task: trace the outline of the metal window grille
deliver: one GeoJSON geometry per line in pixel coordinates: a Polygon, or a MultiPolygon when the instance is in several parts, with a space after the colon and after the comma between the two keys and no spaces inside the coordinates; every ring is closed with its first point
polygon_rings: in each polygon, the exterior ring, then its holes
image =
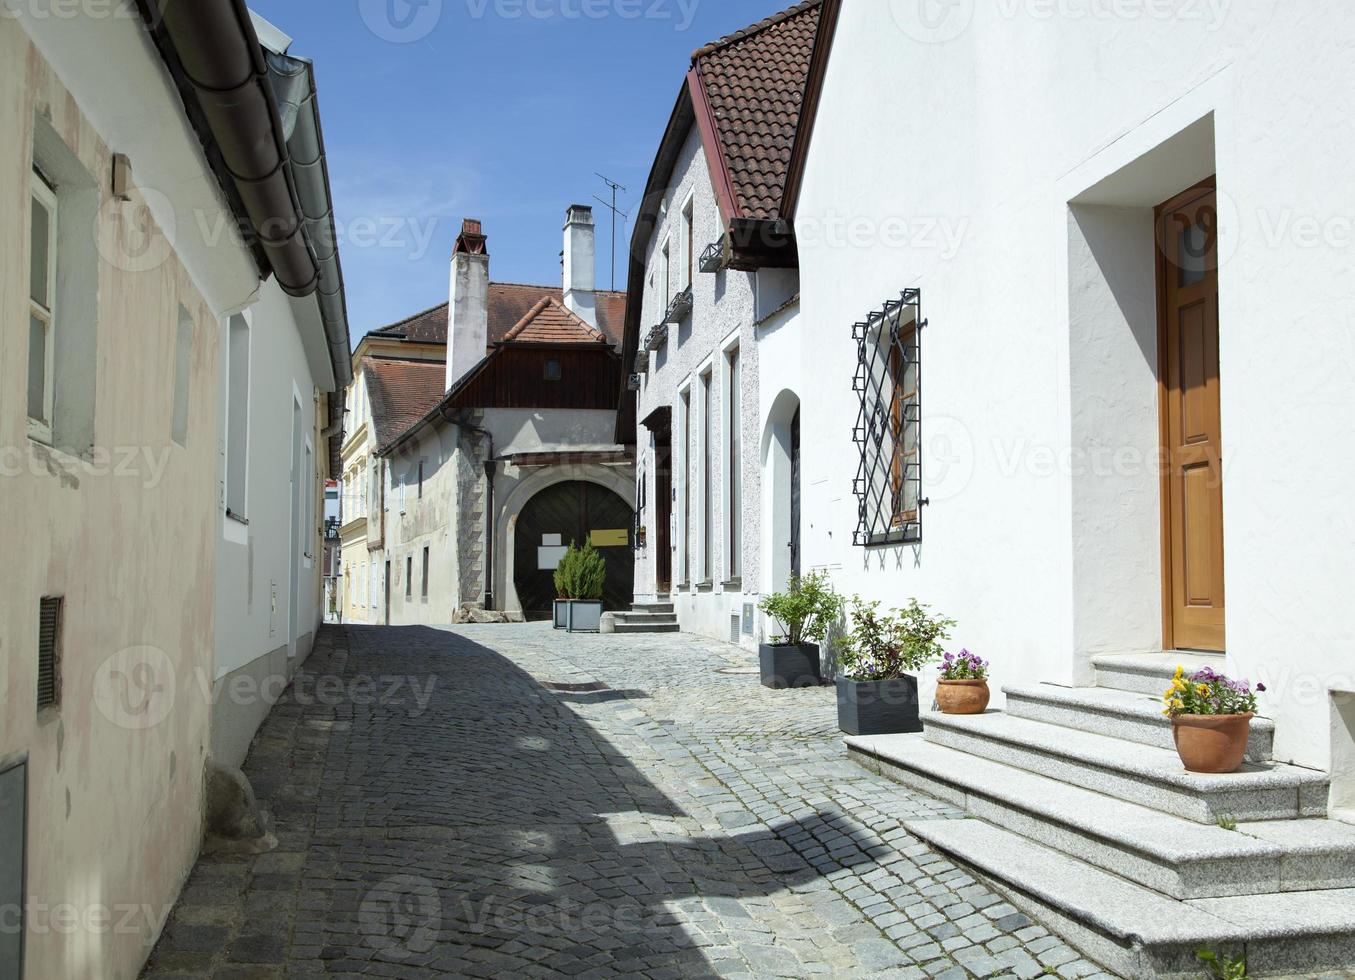
{"type": "Polygon", "coordinates": [[[922,474],[920,392],[920,332],[927,325],[921,315],[920,289],[909,289],[853,327],[853,337],[858,346],[858,365],[852,386],[859,399],[859,416],[852,435],[861,459],[852,487],[858,502],[858,526],[853,538],[855,546],[873,546],[921,541],[923,508],[929,502],[921,496],[922,474]]]}
{"type": "Polygon", "coordinates": [[[41,599],[39,625],[37,705],[39,709],[57,705],[59,698],[59,657],[62,617],[62,599],[58,597],[46,597],[41,599]]]}

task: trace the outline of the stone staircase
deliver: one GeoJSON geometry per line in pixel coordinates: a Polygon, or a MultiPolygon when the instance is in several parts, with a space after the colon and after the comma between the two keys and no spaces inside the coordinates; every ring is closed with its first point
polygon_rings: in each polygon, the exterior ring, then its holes
{"type": "Polygon", "coordinates": [[[1127,977],[1200,977],[1207,974],[1194,953],[1206,947],[1226,956],[1246,955],[1249,975],[1306,975],[1355,968],[1355,827],[1327,819],[1327,774],[1270,761],[1275,727],[1263,718],[1254,720],[1247,764],[1235,775],[1186,773],[1174,750],[1170,723],[1161,713],[1160,697],[1179,662],[1191,670],[1208,664],[1223,671],[1223,657],[1193,654],[1095,658],[1098,687],[1074,689],[1045,684],[1006,687],[1007,711],[974,716],[924,715],[925,734],[847,738],[849,756],[869,769],[965,808],[972,819],[907,821],[908,832],[982,874],[1022,907],[1107,967],[1127,977]]]}
{"type": "Polygon", "coordinates": [[[612,618],[612,629],[603,631],[621,634],[632,633],[678,633],[680,629],[673,604],[661,597],[659,602],[647,604],[633,604],[631,611],[607,614],[612,618]]]}

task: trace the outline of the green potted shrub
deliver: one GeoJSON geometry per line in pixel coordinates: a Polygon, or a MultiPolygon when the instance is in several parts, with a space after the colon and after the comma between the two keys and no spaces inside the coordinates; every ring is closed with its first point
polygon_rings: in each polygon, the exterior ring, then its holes
{"type": "Polygon", "coordinates": [[[759,646],[761,685],[775,689],[816,686],[822,683],[821,655],[819,645],[831,624],[841,616],[843,600],[833,589],[825,573],[812,573],[804,577],[792,576],[785,591],[765,596],[758,607],[778,624],[782,632],[770,642],[759,646]]]}
{"type": "Polygon", "coordinates": [[[922,731],[916,671],[942,656],[942,642],[949,638],[949,631],[956,624],[951,620],[931,615],[927,607],[913,600],[904,608],[881,612],[879,602],[865,602],[858,597],[852,600],[849,629],[837,642],[840,672],[836,680],[839,726],[848,735],[873,735],[922,731]]]}
{"type": "Polygon", "coordinates": [[[606,574],[605,562],[601,554],[588,542],[581,548],[572,543],[554,572],[554,581],[558,594],[564,597],[565,608],[564,627],[571,632],[599,632],[603,607],[602,599],[606,574]]]}

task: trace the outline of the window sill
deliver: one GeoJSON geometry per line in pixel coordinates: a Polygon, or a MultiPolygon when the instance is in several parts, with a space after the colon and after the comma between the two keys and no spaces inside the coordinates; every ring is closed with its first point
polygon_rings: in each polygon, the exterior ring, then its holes
{"type": "Polygon", "coordinates": [[[225,515],[227,520],[246,527],[250,526],[248,518],[234,513],[229,510],[227,510],[225,515]]]}
{"type": "Polygon", "coordinates": [[[707,580],[696,584],[695,589],[699,592],[712,592],[715,584],[711,581],[707,580]]]}
{"type": "Polygon", "coordinates": [[[725,591],[733,591],[742,592],[742,579],[737,577],[728,580],[721,583],[722,587],[725,591]]]}

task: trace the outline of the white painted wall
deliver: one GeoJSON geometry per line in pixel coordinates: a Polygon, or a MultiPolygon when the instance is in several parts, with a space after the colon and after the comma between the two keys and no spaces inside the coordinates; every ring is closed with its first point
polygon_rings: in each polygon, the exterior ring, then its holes
{"type": "Polygon", "coordinates": [[[955,4],[927,29],[909,16],[916,6],[847,0],[838,30],[798,213],[803,289],[799,377],[814,379],[804,420],[805,513],[827,516],[822,532],[806,536],[809,564],[833,569],[840,588],[897,604],[913,594],[961,622],[955,640],[993,660],[996,684],[1036,680],[1087,681],[1090,655],[1159,647],[1157,477],[1142,455],[1156,447],[1150,207],[1216,171],[1222,212],[1221,339],[1229,669],[1271,686],[1264,708],[1277,719],[1276,757],[1326,768],[1337,723],[1326,694],[1354,675],[1355,518],[1348,503],[1355,463],[1342,448],[1355,408],[1355,352],[1349,298],[1355,187],[1345,174],[1352,149],[1350,47],[1355,11],[1346,5],[1217,4],[1096,6],[1101,15],[1072,16],[1051,5],[955,4]],[[921,286],[925,493],[930,497],[920,546],[865,550],[850,545],[855,518],[851,325],[907,286],[921,286]]]}
{"type": "MultiPolygon", "coordinates": [[[[321,500],[327,442],[319,438],[316,410],[317,396],[301,332],[293,316],[291,302],[273,279],[261,288],[258,302],[246,310],[250,340],[247,524],[226,515],[224,495],[219,502],[220,533],[217,546],[215,691],[213,749],[223,764],[240,765],[255,731],[297,665],[308,657],[322,614],[320,600],[321,500]],[[297,575],[295,615],[290,609],[292,573],[297,575]],[[294,448],[300,465],[292,472],[294,448]],[[241,673],[250,679],[231,683],[241,673]]],[[[218,403],[218,443],[223,494],[226,469],[226,408],[230,391],[227,358],[221,358],[218,403]]],[[[221,322],[223,350],[229,321],[221,322]]]]}
{"type": "MultiPolygon", "coordinates": [[[[666,344],[652,355],[637,398],[637,419],[641,420],[662,405],[673,409],[673,487],[678,496],[673,505],[673,600],[683,631],[729,640],[732,615],[741,615],[744,602],[757,603],[761,581],[761,473],[757,453],[760,437],[758,394],[760,350],[755,340],[757,274],[741,272],[702,273],[697,267],[693,276],[693,312],[682,324],[670,326],[666,344]],[[708,589],[697,589],[695,570],[683,590],[683,539],[694,569],[704,540],[698,478],[702,428],[697,391],[700,374],[711,371],[716,395],[712,402],[711,431],[717,443],[711,480],[716,499],[712,584],[708,589]],[[742,502],[743,541],[740,582],[728,583],[726,469],[728,426],[732,423],[742,426],[742,502]],[[739,345],[742,379],[741,418],[728,419],[726,350],[731,343],[739,345]],[[682,429],[679,389],[691,387],[693,427],[685,434],[682,429]],[[683,493],[691,496],[691,527],[683,526],[683,493]]],[[[725,233],[698,131],[690,130],[663,198],[664,212],[647,248],[645,281],[629,287],[644,290],[640,340],[667,312],[659,259],[664,242],[670,243],[674,295],[684,286],[680,267],[685,262],[681,214],[685,201],[693,201],[695,257],[725,233]]],[[[637,462],[645,487],[646,508],[640,519],[647,529],[648,548],[636,551],[636,601],[654,601],[657,592],[656,459],[652,435],[642,426],[637,426],[637,462]]],[[[786,292],[786,273],[770,273],[772,296],[786,292]]],[[[740,642],[751,649],[758,637],[745,635],[740,642]]]]}

